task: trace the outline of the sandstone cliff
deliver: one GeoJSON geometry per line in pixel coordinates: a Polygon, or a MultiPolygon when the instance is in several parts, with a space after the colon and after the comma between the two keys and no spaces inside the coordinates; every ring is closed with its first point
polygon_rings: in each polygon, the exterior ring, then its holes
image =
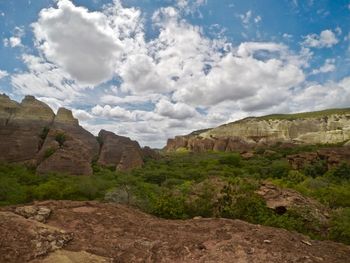
{"type": "Polygon", "coordinates": [[[169,151],[175,150],[179,148],[186,148],[194,152],[211,150],[220,151],[227,151],[247,149],[258,146],[271,145],[278,143],[309,144],[332,144],[350,141],[350,109],[335,109],[323,111],[299,114],[281,115],[272,115],[260,117],[254,117],[248,118],[220,126],[215,128],[193,133],[185,136],[178,136],[173,139],[169,139],[166,148],[169,151]]]}
{"type": "Polygon", "coordinates": [[[74,118],[71,111],[61,107],[55,115],[49,106],[31,96],[27,96],[19,103],[12,101],[7,95],[0,95],[0,161],[5,162],[21,162],[36,167],[38,173],[58,172],[76,175],[88,175],[92,174],[91,162],[96,161],[100,164],[108,167],[113,166],[120,170],[128,170],[143,166],[143,157],[148,157],[155,154],[150,149],[142,150],[138,143],[127,138],[102,130],[99,135],[99,141],[90,133],[80,126],[78,120],[74,118]]]}

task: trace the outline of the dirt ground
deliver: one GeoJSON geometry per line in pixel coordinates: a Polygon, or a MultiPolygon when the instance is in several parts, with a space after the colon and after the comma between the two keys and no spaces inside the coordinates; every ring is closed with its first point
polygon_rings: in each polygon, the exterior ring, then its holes
{"type": "Polygon", "coordinates": [[[33,219],[28,219],[15,213],[17,207],[8,207],[0,209],[0,262],[65,263],[142,262],[210,262],[259,263],[285,262],[306,263],[312,262],[333,263],[350,263],[350,247],[345,245],[327,241],[316,241],[297,233],[293,233],[286,230],[250,224],[239,220],[219,219],[166,220],[157,218],[125,206],[98,202],[56,201],[46,201],[33,204],[36,208],[48,208],[52,211],[45,222],[38,222],[33,219]]]}

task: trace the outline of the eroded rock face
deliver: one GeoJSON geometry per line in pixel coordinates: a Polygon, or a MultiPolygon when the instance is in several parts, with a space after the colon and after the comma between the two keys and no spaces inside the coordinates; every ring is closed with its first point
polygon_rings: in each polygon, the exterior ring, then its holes
{"type": "Polygon", "coordinates": [[[136,141],[133,141],[129,138],[117,135],[109,131],[101,130],[98,136],[101,145],[100,156],[99,154],[98,164],[108,167],[114,167],[119,170],[124,171],[136,168],[142,167],[143,163],[143,156],[142,149],[136,141]]]}
{"type": "Polygon", "coordinates": [[[156,158],[158,154],[149,148],[141,149],[138,143],[126,137],[116,135],[105,131],[101,131],[100,136],[100,141],[103,142],[101,148],[97,138],[80,126],[78,120],[74,118],[71,111],[61,107],[55,115],[49,106],[31,96],[26,96],[21,103],[14,102],[7,95],[0,95],[0,161],[11,162],[20,162],[28,164],[36,168],[39,174],[43,174],[53,172],[64,173],[74,175],[91,175],[93,171],[91,166],[92,162],[98,160],[100,164],[107,166],[113,166],[120,170],[128,170],[143,166],[143,157],[152,158],[156,158]]]}
{"type": "Polygon", "coordinates": [[[350,110],[344,110],[344,114],[335,113],[333,114],[319,112],[315,114],[318,117],[312,117],[312,114],[308,114],[308,117],[302,118],[273,118],[269,119],[269,116],[258,118],[248,118],[211,129],[196,132],[183,136],[177,136],[173,139],[168,140],[166,148],[167,151],[174,151],[180,148],[184,148],[195,151],[201,151],[208,148],[215,151],[240,151],[249,148],[273,145],[277,143],[284,144],[331,144],[350,141],[350,110]],[[214,143],[207,141],[212,140],[214,143]]]}
{"type": "Polygon", "coordinates": [[[17,162],[27,162],[35,160],[35,156],[43,143],[44,139],[43,131],[50,126],[54,118],[54,113],[47,105],[37,100],[31,96],[26,96],[20,104],[10,100],[7,96],[3,95],[0,98],[0,152],[2,153],[0,156],[0,161],[17,162]]]}
{"type": "Polygon", "coordinates": [[[327,148],[321,149],[315,152],[306,152],[287,156],[287,158],[292,167],[299,170],[304,168],[308,165],[312,165],[322,160],[327,166],[329,170],[330,169],[337,166],[343,162],[347,162],[350,163],[350,146],[343,146],[345,147],[331,148],[327,148]]]}
{"type": "Polygon", "coordinates": [[[95,137],[80,126],[77,119],[74,118],[71,111],[63,108],[60,108],[55,116],[54,121],[47,136],[44,144],[37,157],[40,163],[36,170],[39,173],[58,172],[67,173],[75,175],[88,175],[92,174],[91,162],[98,157],[99,145],[95,137]]]}

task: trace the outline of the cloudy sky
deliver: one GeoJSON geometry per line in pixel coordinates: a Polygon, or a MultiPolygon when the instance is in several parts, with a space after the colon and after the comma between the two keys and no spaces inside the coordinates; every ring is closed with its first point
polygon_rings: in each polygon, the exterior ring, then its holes
{"type": "Polygon", "coordinates": [[[333,107],[350,107],[350,0],[344,0],[121,0],[0,0],[0,91],[19,101],[27,94],[33,95],[50,105],[55,110],[61,106],[70,108],[83,126],[95,134],[102,128],[136,139],[143,145],[163,147],[167,138],[195,130],[215,126],[247,116],[315,110],[333,107]]]}

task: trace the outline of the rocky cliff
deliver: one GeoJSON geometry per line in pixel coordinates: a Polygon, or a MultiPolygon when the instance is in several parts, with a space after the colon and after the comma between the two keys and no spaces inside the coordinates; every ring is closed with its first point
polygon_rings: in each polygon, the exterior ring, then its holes
{"type": "Polygon", "coordinates": [[[196,152],[211,150],[220,151],[227,151],[247,149],[259,146],[273,145],[277,143],[296,144],[332,144],[350,141],[350,109],[333,109],[333,110],[285,115],[272,115],[260,117],[254,117],[248,118],[220,126],[215,128],[197,132],[184,136],[178,136],[173,139],[169,139],[166,148],[169,151],[175,150],[179,148],[184,148],[196,152]]]}
{"type": "Polygon", "coordinates": [[[78,120],[74,118],[71,111],[61,107],[55,115],[49,106],[31,96],[27,96],[19,103],[12,101],[7,95],[0,95],[0,161],[5,162],[21,162],[36,167],[38,173],[42,174],[52,172],[57,172],[78,175],[88,175],[92,174],[91,162],[96,161],[101,165],[115,168],[121,170],[128,170],[143,166],[143,158],[150,155],[148,147],[144,151],[138,143],[127,138],[102,130],[99,135],[98,139],[93,135],[80,126],[78,120]]]}

